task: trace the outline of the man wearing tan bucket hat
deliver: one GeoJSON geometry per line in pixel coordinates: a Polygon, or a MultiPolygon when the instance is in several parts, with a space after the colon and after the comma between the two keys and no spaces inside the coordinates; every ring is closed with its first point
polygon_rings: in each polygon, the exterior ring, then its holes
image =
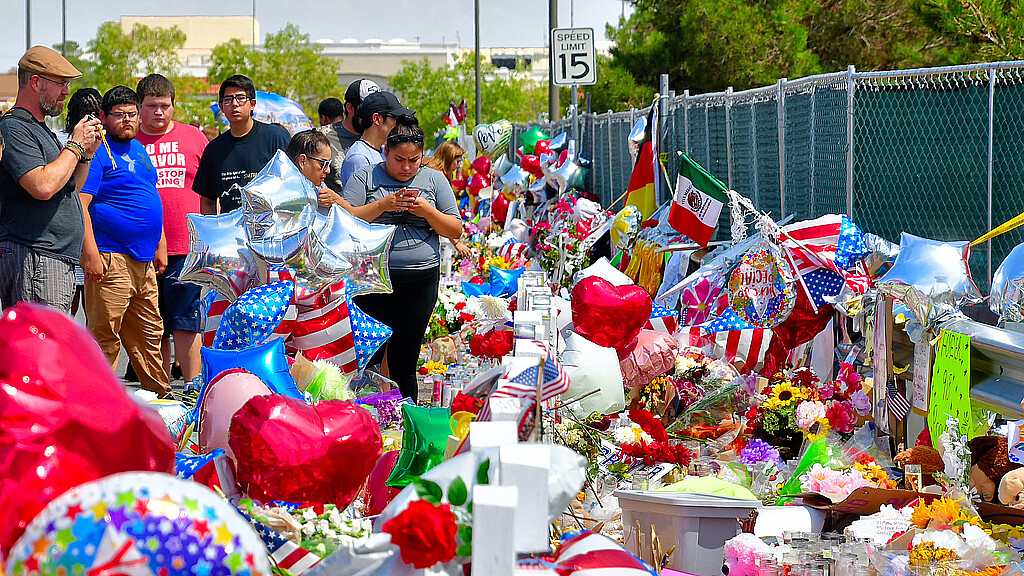
{"type": "Polygon", "coordinates": [[[84,183],[92,159],[101,141],[100,122],[94,118],[85,118],[74,127],[69,142],[64,146],[44,124],[45,116],[60,116],[71,80],[82,75],[70,62],[50,48],[36,46],[29,49],[19,61],[18,81],[19,89],[15,105],[0,121],[0,133],[6,142],[5,152],[0,160],[0,302],[7,307],[19,301],[38,302],[69,312],[75,288],[74,266],[81,256],[84,227],[82,209],[75,187],[84,183]]]}

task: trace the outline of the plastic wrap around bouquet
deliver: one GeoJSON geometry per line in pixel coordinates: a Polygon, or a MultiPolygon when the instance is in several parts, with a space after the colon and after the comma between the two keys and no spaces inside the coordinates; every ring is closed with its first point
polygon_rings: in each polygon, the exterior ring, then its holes
{"type": "MultiPolygon", "coordinates": [[[[204,344],[208,348],[246,352],[277,338],[310,360],[328,360],[338,365],[350,378],[360,371],[391,334],[391,329],[360,310],[353,301],[355,294],[392,292],[387,260],[396,227],[367,223],[334,204],[328,208],[317,206],[317,191],[280,150],[242,191],[243,207],[221,215],[190,214],[188,220],[191,244],[180,278],[209,289],[203,300],[204,344]]],[[[204,374],[206,383],[218,375],[212,372],[204,374]]]]}
{"type": "MultiPolygon", "coordinates": [[[[297,102],[281,95],[257,90],[255,102],[254,118],[259,121],[272,124],[279,124],[285,127],[292,135],[303,131],[313,129],[313,124],[302,108],[297,102]]],[[[218,102],[209,106],[217,120],[224,124],[229,124],[226,118],[222,113],[218,102]]]]}

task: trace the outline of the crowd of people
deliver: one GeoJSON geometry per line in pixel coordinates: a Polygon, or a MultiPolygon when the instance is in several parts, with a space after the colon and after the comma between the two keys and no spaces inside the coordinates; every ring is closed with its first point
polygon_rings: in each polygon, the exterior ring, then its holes
{"type": "Polygon", "coordinates": [[[103,94],[88,86],[70,93],[70,83],[82,74],[56,51],[36,45],[19,60],[17,101],[0,120],[0,307],[23,301],[41,303],[75,315],[81,299],[88,327],[114,369],[123,347],[142,387],[164,397],[171,393],[171,357],[178,362],[184,380],[200,377],[201,287],[178,279],[191,246],[187,219],[189,214],[216,215],[241,208],[240,187],[246,185],[281,149],[319,191],[318,204],[325,209],[335,204],[366,221],[397,226],[389,263],[394,292],[356,297],[361,308],[393,329],[394,334],[372,362],[409,397],[417,399],[415,367],[426,326],[438,296],[440,236],[449,237],[459,250],[467,249],[459,240],[463,230],[450,178],[465,154],[456,144],[445,144],[429,161],[424,158],[424,134],[413,111],[369,79],[360,79],[348,86],[344,102],[330,97],[319,104],[320,128],[291,135],[282,126],[255,121],[256,91],[252,78],[236,74],[221,81],[217,100],[230,127],[214,137],[192,125],[174,121],[175,90],[171,81],[157,73],[143,77],[135,88],[117,85],[103,94]],[[62,114],[67,100],[67,120],[64,134],[54,134],[43,121],[62,114]]]}

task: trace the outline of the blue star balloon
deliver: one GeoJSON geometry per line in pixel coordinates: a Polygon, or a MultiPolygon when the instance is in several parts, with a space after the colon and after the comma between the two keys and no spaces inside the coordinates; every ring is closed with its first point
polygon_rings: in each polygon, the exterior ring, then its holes
{"type": "Polygon", "coordinates": [[[470,297],[475,296],[484,296],[491,295],[491,284],[489,283],[476,284],[468,282],[462,282],[463,291],[465,295],[470,297]]]}
{"type": "Polygon", "coordinates": [[[276,338],[263,344],[241,350],[221,350],[203,347],[201,351],[202,377],[205,385],[196,407],[202,406],[202,396],[211,381],[222,372],[235,368],[242,368],[258,377],[275,393],[284,394],[296,399],[304,400],[304,396],[297,388],[296,383],[289,371],[290,367],[283,339],[276,338]]]}
{"type": "Polygon", "coordinates": [[[352,299],[352,292],[347,292],[349,315],[351,323],[359,372],[363,370],[377,351],[393,333],[392,329],[383,323],[373,318],[359,308],[352,299]]]}
{"type": "Polygon", "coordinates": [[[491,296],[509,297],[517,293],[518,287],[518,281],[525,268],[519,268],[512,270],[505,270],[491,265],[490,271],[491,296]]]}
{"type": "Polygon", "coordinates": [[[295,288],[294,283],[283,281],[264,285],[248,290],[226,308],[222,316],[212,347],[221,350],[239,350],[264,343],[274,332],[281,323],[292,301],[295,288]]]}

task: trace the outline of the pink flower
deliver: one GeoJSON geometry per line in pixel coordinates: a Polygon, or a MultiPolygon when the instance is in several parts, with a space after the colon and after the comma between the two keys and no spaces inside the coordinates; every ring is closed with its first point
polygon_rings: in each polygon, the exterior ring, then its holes
{"type": "Polygon", "coordinates": [[[721,283],[715,278],[704,278],[685,289],[681,297],[684,308],[686,325],[694,325],[702,323],[710,318],[717,317],[728,305],[728,294],[723,291],[721,283]]]}
{"type": "Polygon", "coordinates": [[[834,388],[832,383],[828,383],[816,388],[822,400],[826,401],[832,398],[835,392],[834,388]]]}
{"type": "Polygon", "coordinates": [[[871,412],[871,400],[863,390],[858,390],[851,395],[851,405],[858,415],[865,416],[871,412]]]}
{"type": "Polygon", "coordinates": [[[854,431],[857,418],[854,415],[853,409],[847,402],[831,401],[828,406],[826,412],[826,416],[832,428],[842,433],[850,433],[854,431]]]}
{"type": "Polygon", "coordinates": [[[825,405],[820,402],[812,401],[804,401],[799,404],[795,410],[795,414],[797,421],[799,427],[804,430],[809,430],[814,423],[818,420],[826,417],[826,410],[825,405]]]}

